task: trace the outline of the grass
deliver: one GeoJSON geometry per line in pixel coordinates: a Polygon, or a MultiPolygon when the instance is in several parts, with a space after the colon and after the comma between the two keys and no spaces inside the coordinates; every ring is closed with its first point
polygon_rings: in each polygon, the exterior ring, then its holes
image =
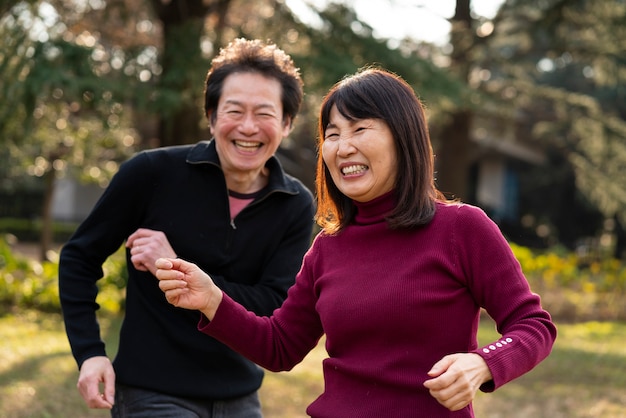
{"type": "MultiPolygon", "coordinates": [[[[626,362],[626,323],[612,322],[584,322],[569,324],[559,324],[559,335],[553,354],[530,373],[490,394],[479,394],[475,402],[476,416],[483,418],[548,418],[614,418],[626,416],[626,374],[623,369],[626,362]]],[[[0,418],[76,418],[109,417],[108,411],[89,410],[84,405],[75,387],[77,372],[64,332],[60,315],[29,311],[0,316],[0,414],[0,418]]],[[[266,418],[293,418],[306,417],[305,408],[322,391],[321,360],[326,356],[321,345],[291,372],[268,373],[261,391],[266,418]]],[[[120,322],[119,317],[105,317],[100,320],[111,355],[117,343],[117,332],[120,322]]],[[[485,342],[497,338],[492,324],[486,320],[481,326],[480,339],[485,342]]]]}

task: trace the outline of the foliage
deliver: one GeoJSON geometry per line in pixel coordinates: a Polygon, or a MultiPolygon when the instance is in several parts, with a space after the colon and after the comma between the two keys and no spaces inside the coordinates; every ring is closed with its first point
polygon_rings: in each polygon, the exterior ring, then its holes
{"type": "Polygon", "coordinates": [[[303,178],[310,187],[314,170],[316,108],[321,97],[334,82],[365,64],[381,64],[407,77],[432,108],[443,100],[454,102],[462,85],[422,57],[422,46],[407,40],[398,48],[374,37],[372,29],[357,20],[355,12],[343,5],[329,5],[327,10],[318,11],[325,24],[318,28],[303,26],[283,2],[208,1],[186,0],[171,10],[176,16],[167,11],[169,4],[144,0],[113,0],[80,4],[57,0],[20,2],[7,13],[1,28],[9,41],[0,50],[6,49],[5,56],[12,56],[0,71],[17,82],[0,84],[3,89],[11,88],[17,106],[4,106],[10,113],[0,113],[0,128],[5,122],[7,130],[0,129],[0,142],[8,145],[0,150],[0,159],[17,163],[2,165],[11,169],[0,177],[4,183],[19,187],[18,182],[45,175],[56,165],[60,176],[71,172],[82,181],[94,181],[105,184],[119,162],[133,152],[135,146],[193,142],[208,135],[202,113],[202,90],[209,59],[221,45],[236,36],[273,40],[291,53],[302,68],[307,90],[307,101],[292,141],[286,141],[282,157],[288,171],[303,178]],[[112,147],[102,149],[105,138],[112,147]],[[206,132],[197,131],[202,124],[206,132]],[[42,31],[34,36],[35,27],[42,31]]]}
{"type": "MultiPolygon", "coordinates": [[[[324,95],[331,86],[344,77],[365,66],[382,66],[402,76],[429,105],[441,107],[443,97],[451,102],[459,102],[466,91],[463,82],[445,70],[434,65],[428,45],[407,39],[397,44],[385,39],[375,38],[373,28],[360,20],[353,9],[344,4],[330,2],[325,9],[310,8],[320,17],[320,24],[313,27],[304,25],[295,20],[291,11],[284,11],[281,20],[289,23],[291,31],[298,33],[297,41],[307,45],[306,49],[292,47],[294,60],[301,65],[308,90],[320,95],[324,95]]],[[[288,38],[281,41],[289,46],[288,38]]]]}
{"type": "Polygon", "coordinates": [[[74,39],[66,30],[68,21],[62,22],[50,2],[42,1],[18,2],[0,17],[0,35],[9,38],[8,42],[0,44],[1,72],[0,91],[11,94],[14,101],[3,101],[0,108],[0,161],[5,161],[0,172],[0,187],[5,190],[27,189],[39,191],[43,196],[40,214],[43,223],[40,240],[41,258],[45,258],[52,239],[52,203],[57,176],[69,174],[73,178],[106,184],[120,161],[129,156],[136,141],[136,134],[129,124],[132,114],[122,111],[124,106],[119,99],[125,88],[114,77],[102,79],[103,66],[98,64],[99,52],[94,46],[95,38],[85,30],[74,39]]]}
{"type": "Polygon", "coordinates": [[[44,311],[54,311],[59,309],[58,294],[56,283],[56,278],[58,274],[58,266],[50,262],[38,262],[26,257],[21,257],[13,254],[5,239],[0,241],[0,304],[6,307],[14,306],[27,307],[36,307],[44,311]]]}
{"type": "Polygon", "coordinates": [[[573,1],[551,0],[510,0],[505,2],[494,20],[495,29],[485,42],[488,47],[476,63],[475,74],[486,73],[484,80],[476,84],[478,89],[510,106],[516,112],[520,127],[519,134],[530,136],[546,148],[561,153],[574,171],[577,187],[608,219],[616,215],[624,221],[626,217],[626,189],[623,182],[618,181],[626,166],[626,108],[623,87],[626,83],[626,46],[623,41],[626,37],[626,3],[609,0],[581,0],[573,1]]]}
{"type": "Polygon", "coordinates": [[[20,99],[25,96],[25,89],[23,83],[24,73],[28,71],[29,55],[32,51],[27,34],[19,24],[16,14],[8,13],[9,8],[3,7],[3,13],[0,17],[0,36],[3,40],[0,44],[0,91],[0,97],[7,98],[11,97],[17,100],[0,100],[0,107],[0,158],[0,186],[3,186],[11,172],[10,163],[13,159],[4,146],[7,138],[18,138],[23,136],[22,122],[26,116],[25,107],[20,99]]]}
{"type": "Polygon", "coordinates": [[[626,266],[622,261],[609,257],[590,254],[579,255],[558,248],[543,252],[537,252],[511,243],[512,248],[533,290],[542,296],[543,302],[554,316],[562,320],[601,319],[626,319],[626,307],[623,302],[626,297],[626,266]]]}
{"type": "MultiPolygon", "coordinates": [[[[626,217],[626,188],[618,180],[626,165],[626,119],[624,47],[626,8],[623,1],[601,0],[507,0],[494,20],[473,16],[472,27],[461,34],[459,47],[427,45],[408,38],[398,42],[375,37],[373,29],[360,20],[348,1],[328,2],[325,9],[309,8],[320,17],[317,24],[304,25],[282,0],[181,0],[173,3],[156,0],[111,0],[82,2],[59,0],[24,0],[0,6],[0,95],[11,99],[0,102],[0,188],[45,191],[49,203],[55,175],[68,175],[105,185],[121,161],[140,147],[195,141],[209,136],[202,110],[202,82],[210,58],[226,42],[236,36],[273,40],[290,53],[302,69],[306,93],[304,106],[293,133],[278,151],[286,169],[312,187],[315,155],[316,111],[322,96],[335,81],[365,65],[383,65],[407,79],[427,105],[433,140],[440,161],[446,160],[440,146],[465,127],[458,123],[443,135],[441,129],[457,111],[479,110],[485,118],[515,125],[517,134],[559,156],[526,177],[522,189],[522,215],[530,214],[555,230],[553,236],[569,243],[602,227],[594,212],[601,209],[603,217],[626,217]],[[463,72],[450,65],[460,51],[468,59],[459,66],[470,71],[467,81],[454,74],[463,72]],[[546,199],[554,188],[570,190],[570,180],[577,191],[564,198],[546,199]],[[586,221],[577,223],[574,213],[586,221]]],[[[463,163],[438,172],[440,182],[449,173],[471,179],[463,163]]],[[[452,153],[475,158],[453,146],[452,153]]]]}
{"type": "MultiPolygon", "coordinates": [[[[15,308],[22,309],[36,309],[48,312],[60,312],[60,306],[58,290],[58,262],[52,261],[39,262],[31,258],[14,253],[10,244],[16,241],[14,237],[7,235],[0,238],[0,311],[8,311],[15,308]]],[[[123,246],[103,264],[104,277],[98,282],[100,290],[97,301],[104,311],[116,313],[123,309],[125,289],[127,277],[125,255],[123,246]]]]}
{"type": "Polygon", "coordinates": [[[50,169],[62,171],[76,164],[98,180],[115,169],[109,162],[126,158],[135,141],[132,130],[127,128],[129,115],[121,117],[123,105],[116,99],[124,88],[113,79],[102,78],[96,62],[96,50],[86,45],[90,43],[86,36],[77,40],[67,40],[61,37],[64,25],[54,20],[43,2],[36,2],[32,5],[20,1],[0,21],[0,35],[9,42],[0,43],[0,56],[4,58],[0,67],[3,75],[0,79],[0,90],[13,100],[0,103],[0,159],[13,162],[0,173],[4,188],[11,187],[11,183],[30,176],[41,177],[50,169]]]}
{"type": "MultiPolygon", "coordinates": [[[[36,218],[27,219],[25,218],[10,218],[0,218],[0,234],[9,234],[16,237],[16,239],[22,242],[36,242],[41,233],[42,223],[40,219],[36,218]]],[[[52,230],[56,242],[65,242],[75,230],[77,226],[75,223],[54,222],[52,230]]]]}
{"type": "MultiPolygon", "coordinates": [[[[561,320],[626,320],[626,307],[623,303],[626,293],[626,265],[621,261],[611,258],[606,254],[576,254],[560,248],[554,248],[549,251],[538,252],[511,242],[511,247],[525,274],[533,290],[542,296],[545,305],[553,315],[561,320]]],[[[6,310],[12,307],[23,308],[34,308],[49,311],[59,310],[58,291],[58,262],[37,262],[13,252],[15,238],[7,235],[0,242],[0,304],[6,310]]],[[[100,290],[98,301],[104,311],[117,312],[124,308],[124,297],[127,278],[125,250],[122,246],[117,252],[110,257],[103,266],[104,276],[98,283],[100,290]]],[[[56,260],[58,255],[50,258],[56,260]]]]}

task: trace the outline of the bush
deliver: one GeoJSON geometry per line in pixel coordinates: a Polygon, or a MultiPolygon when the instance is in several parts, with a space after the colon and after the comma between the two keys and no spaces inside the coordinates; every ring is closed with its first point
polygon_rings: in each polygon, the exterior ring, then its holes
{"type": "MultiPolygon", "coordinates": [[[[597,320],[626,320],[626,306],[623,302],[626,298],[626,269],[623,263],[618,260],[608,258],[591,262],[582,259],[573,253],[555,249],[548,251],[537,252],[515,244],[510,245],[521,266],[533,290],[541,296],[543,304],[554,317],[562,321],[597,320]]],[[[60,311],[58,291],[58,264],[54,262],[39,262],[13,253],[5,237],[0,237],[0,306],[5,309],[18,308],[33,308],[45,311],[60,311]]],[[[125,250],[123,246],[103,264],[104,277],[97,283],[100,289],[97,301],[103,310],[115,313],[123,309],[126,284],[128,279],[126,267],[125,250]]]]}
{"type": "MultiPolygon", "coordinates": [[[[27,218],[11,218],[5,217],[0,219],[0,234],[10,234],[15,236],[21,241],[38,241],[41,235],[42,223],[40,219],[36,218],[29,219],[27,218]]],[[[79,224],[70,222],[57,222],[52,223],[52,234],[56,242],[66,242],[79,224]]]]}
{"type": "Polygon", "coordinates": [[[599,259],[590,262],[573,253],[555,249],[548,251],[534,252],[527,248],[511,244],[512,249],[522,268],[533,290],[541,295],[544,304],[553,315],[562,320],[607,320],[626,319],[626,306],[623,302],[626,297],[626,269],[623,263],[619,260],[611,258],[599,259]]]}
{"type": "MultiPolygon", "coordinates": [[[[14,241],[6,236],[0,237],[0,305],[5,311],[14,308],[34,308],[39,310],[60,312],[60,305],[58,289],[58,263],[49,261],[41,262],[13,253],[8,241],[14,241]]],[[[127,274],[124,248],[122,247],[103,264],[104,277],[97,283],[100,289],[97,301],[103,310],[117,312],[123,309],[127,274]]]]}

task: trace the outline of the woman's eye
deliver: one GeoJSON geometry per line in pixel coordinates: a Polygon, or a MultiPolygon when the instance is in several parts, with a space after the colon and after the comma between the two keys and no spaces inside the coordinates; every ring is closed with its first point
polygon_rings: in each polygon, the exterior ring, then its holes
{"type": "Polygon", "coordinates": [[[339,138],[339,135],[336,133],[327,133],[325,136],[325,140],[334,140],[339,138]]]}

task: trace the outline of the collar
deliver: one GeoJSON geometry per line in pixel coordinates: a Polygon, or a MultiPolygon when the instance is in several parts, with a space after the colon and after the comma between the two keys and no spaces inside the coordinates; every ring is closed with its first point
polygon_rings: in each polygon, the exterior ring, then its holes
{"type": "Polygon", "coordinates": [[[393,210],[396,204],[395,189],[388,192],[367,202],[361,202],[353,201],[357,209],[354,221],[358,224],[367,224],[376,223],[384,220],[393,210]]]}
{"type": "MultiPolygon", "coordinates": [[[[299,190],[296,184],[288,178],[289,176],[285,173],[279,160],[274,155],[267,161],[265,166],[269,169],[269,181],[266,189],[269,191],[280,191],[291,194],[298,194],[299,190]]],[[[190,148],[185,161],[189,164],[195,165],[208,164],[217,167],[222,172],[219,156],[216,149],[215,140],[211,139],[210,141],[201,141],[190,148]]]]}

